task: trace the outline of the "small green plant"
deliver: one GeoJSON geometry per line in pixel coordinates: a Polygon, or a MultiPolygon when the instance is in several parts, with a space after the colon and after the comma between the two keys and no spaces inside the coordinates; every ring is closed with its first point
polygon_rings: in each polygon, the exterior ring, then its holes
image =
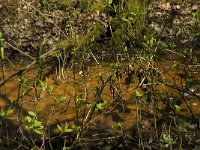
{"type": "Polygon", "coordinates": [[[199,26],[200,24],[200,13],[199,12],[195,12],[192,14],[193,16],[196,20],[199,26]]]}
{"type": "Polygon", "coordinates": [[[149,106],[148,103],[149,99],[148,101],[149,95],[149,93],[144,93],[140,92],[137,90],[136,91],[135,93],[134,97],[135,95],[135,100],[141,104],[143,104],[145,106],[149,106]]]}
{"type": "Polygon", "coordinates": [[[54,86],[53,85],[49,86],[48,86],[46,82],[42,81],[38,81],[40,82],[40,86],[42,89],[44,91],[50,94],[52,94],[54,90],[54,86]]]}
{"type": "Polygon", "coordinates": [[[164,132],[162,135],[162,139],[163,139],[165,144],[164,145],[165,148],[169,148],[169,146],[171,150],[172,148],[172,144],[173,144],[176,142],[174,141],[173,140],[168,133],[164,132]]]}
{"type": "Polygon", "coordinates": [[[154,37],[149,38],[146,36],[144,36],[144,40],[146,41],[145,47],[149,49],[153,49],[156,45],[157,41],[154,37]]]}
{"type": "Polygon", "coordinates": [[[57,125],[58,130],[62,133],[60,134],[67,133],[68,133],[79,130],[80,128],[80,126],[78,126],[74,125],[70,127],[67,123],[66,124],[61,126],[59,125],[57,125]]]}
{"type": "Polygon", "coordinates": [[[96,107],[99,111],[100,110],[106,109],[105,108],[107,105],[107,101],[104,101],[101,103],[96,104],[96,107]]]}
{"type": "Polygon", "coordinates": [[[60,102],[62,102],[66,100],[66,97],[61,93],[59,91],[56,97],[53,97],[54,99],[60,102]]]}
{"type": "Polygon", "coordinates": [[[144,94],[136,90],[135,95],[137,97],[142,97],[144,94]]]}
{"type": "Polygon", "coordinates": [[[20,74],[19,77],[19,83],[22,89],[22,95],[23,97],[26,93],[28,89],[27,88],[27,80],[24,75],[25,74],[20,74]]]}
{"type": "Polygon", "coordinates": [[[2,62],[5,58],[4,49],[2,41],[3,41],[3,35],[1,31],[0,34],[0,58],[2,62]]]}
{"type": "Polygon", "coordinates": [[[11,117],[13,113],[13,109],[10,108],[7,110],[0,109],[0,117],[2,117],[4,119],[12,119],[12,117],[11,117]]]}
{"type": "Polygon", "coordinates": [[[165,107],[163,113],[164,116],[167,115],[172,111],[175,113],[180,113],[181,111],[181,106],[180,106],[182,103],[181,99],[178,97],[176,97],[168,93],[164,93],[160,94],[161,101],[162,100],[164,103],[165,107]]]}
{"type": "Polygon", "coordinates": [[[27,121],[26,129],[29,129],[27,130],[32,131],[40,135],[43,133],[44,126],[42,122],[38,120],[37,115],[36,113],[32,111],[28,111],[28,114],[25,118],[26,123],[27,121]]]}

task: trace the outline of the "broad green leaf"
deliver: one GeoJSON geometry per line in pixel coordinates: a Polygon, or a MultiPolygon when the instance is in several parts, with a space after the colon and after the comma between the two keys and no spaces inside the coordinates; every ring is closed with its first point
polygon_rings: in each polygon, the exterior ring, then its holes
{"type": "Polygon", "coordinates": [[[72,129],[68,128],[63,131],[66,133],[68,133],[74,131],[72,129]]]}
{"type": "Polygon", "coordinates": [[[36,133],[41,135],[42,134],[41,130],[36,129],[32,130],[36,133]]]}
{"type": "Polygon", "coordinates": [[[121,128],[125,125],[121,122],[120,121],[117,125],[121,128]]]}
{"type": "Polygon", "coordinates": [[[163,138],[166,143],[169,143],[170,142],[170,138],[168,134],[167,133],[163,133],[163,138]]]}
{"type": "Polygon", "coordinates": [[[32,120],[33,119],[29,116],[26,116],[25,119],[27,121],[30,123],[32,120]]]}
{"type": "Polygon", "coordinates": [[[36,113],[32,111],[28,111],[28,114],[34,117],[37,117],[36,113]]]}
{"type": "Polygon", "coordinates": [[[34,124],[33,125],[35,128],[40,127],[42,127],[42,122],[38,121],[39,120],[34,120],[34,124]]]}

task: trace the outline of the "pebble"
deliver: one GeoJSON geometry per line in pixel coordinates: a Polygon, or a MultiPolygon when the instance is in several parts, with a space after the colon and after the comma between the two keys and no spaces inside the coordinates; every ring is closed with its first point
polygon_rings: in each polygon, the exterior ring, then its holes
{"type": "Polygon", "coordinates": [[[171,8],[171,6],[169,2],[167,3],[162,4],[162,8],[165,10],[170,10],[171,8]]]}
{"type": "Polygon", "coordinates": [[[180,10],[181,6],[180,8],[180,5],[176,5],[175,4],[174,9],[179,10],[180,10]]]}
{"type": "Polygon", "coordinates": [[[191,94],[188,92],[193,92],[194,94],[195,90],[194,88],[190,88],[189,91],[184,93],[184,96],[189,96],[191,94]]]}
{"type": "Polygon", "coordinates": [[[198,6],[197,5],[193,5],[192,7],[192,11],[197,11],[198,10],[198,6]]]}
{"type": "Polygon", "coordinates": [[[191,105],[194,106],[198,106],[199,105],[198,102],[194,101],[196,102],[192,102],[191,105]]]}

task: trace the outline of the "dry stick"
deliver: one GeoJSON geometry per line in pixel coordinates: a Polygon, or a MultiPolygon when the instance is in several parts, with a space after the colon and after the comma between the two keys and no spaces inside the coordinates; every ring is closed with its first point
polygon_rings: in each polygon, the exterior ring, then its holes
{"type": "MultiPolygon", "coordinates": [[[[54,111],[54,106],[51,110],[51,112],[47,120],[44,131],[43,130],[42,141],[42,145],[40,146],[41,150],[45,145],[45,134],[48,128],[49,122],[53,115],[54,111]]],[[[51,145],[50,143],[50,147],[53,147],[51,145]]],[[[50,136],[49,135],[49,137],[50,137],[50,136]]],[[[50,141],[50,140],[49,139],[49,141],[50,141]]]]}
{"type": "Polygon", "coordinates": [[[0,83],[0,88],[2,86],[10,80],[16,76],[22,73],[23,72],[27,71],[27,72],[31,70],[33,68],[31,68],[35,63],[36,65],[36,60],[34,61],[25,67],[24,67],[21,69],[12,74],[8,77],[6,78],[1,82],[0,83]]]}
{"type": "MultiPolygon", "coordinates": [[[[186,93],[198,98],[200,101],[200,96],[199,96],[193,92],[184,90],[180,88],[166,83],[161,83],[169,87],[170,88],[175,89],[182,92],[186,93]]],[[[193,118],[196,123],[197,124],[197,128],[199,128],[199,124],[198,121],[195,121],[196,119],[196,118],[190,106],[182,94],[181,95],[182,97],[190,112],[193,118]]]]}
{"type": "MultiPolygon", "coordinates": [[[[0,58],[1,62],[1,66],[3,81],[5,78],[4,69],[4,65],[2,53],[1,54],[1,60],[0,58]]],[[[4,88],[5,99],[6,101],[6,109],[9,109],[8,103],[8,99],[7,94],[6,86],[5,84],[3,88],[4,88]]],[[[7,128],[8,130],[8,121],[6,120],[5,122],[6,126],[5,124],[6,128],[6,136],[9,137],[9,134],[7,128]]],[[[9,145],[9,140],[7,137],[6,143],[7,141],[8,149],[10,144],[9,145]]]]}
{"type": "Polygon", "coordinates": [[[98,61],[92,52],[91,50],[90,52],[91,54],[94,59],[99,66],[99,62],[98,61]]]}
{"type": "Polygon", "coordinates": [[[165,51],[172,53],[178,56],[186,58],[186,56],[177,52],[174,51],[169,49],[165,49],[165,51]]]}
{"type": "MultiPolygon", "coordinates": [[[[11,64],[14,69],[16,69],[16,67],[14,65],[6,55],[6,60],[11,64]]],[[[19,64],[20,64],[20,63],[19,62],[19,64]]]]}
{"type": "Polygon", "coordinates": [[[187,90],[181,89],[183,88],[178,87],[165,83],[160,83],[163,84],[169,87],[170,88],[175,89],[184,93],[186,93],[195,97],[199,99],[200,101],[200,96],[194,92],[187,90]]]}
{"type": "Polygon", "coordinates": [[[39,59],[43,59],[50,55],[52,52],[56,51],[56,49],[54,48],[50,50],[39,57],[38,59],[34,58],[34,61],[33,61],[28,65],[20,69],[14,73],[9,76],[10,77],[4,78],[6,79],[1,82],[0,83],[0,87],[13,78],[18,75],[22,73],[23,72],[27,72],[33,69],[31,68],[37,63],[39,59]]]}
{"type": "Polygon", "coordinates": [[[117,135],[115,136],[106,137],[102,138],[90,139],[82,139],[82,142],[94,142],[102,140],[113,140],[121,137],[121,135],[117,135]]]}
{"type": "Polygon", "coordinates": [[[77,103],[76,99],[77,95],[77,89],[76,80],[76,76],[74,63],[73,61],[73,78],[74,82],[73,86],[74,90],[74,100],[76,115],[76,120],[79,121],[79,116],[77,108],[77,103]]]}
{"type": "Polygon", "coordinates": [[[15,50],[28,57],[32,59],[33,60],[35,60],[35,58],[22,51],[11,44],[5,41],[3,42],[5,43],[11,47],[15,50]]]}
{"type": "Polygon", "coordinates": [[[29,149],[26,145],[22,143],[17,141],[18,140],[14,140],[11,138],[9,138],[5,136],[0,134],[1,139],[2,138],[5,138],[12,142],[17,143],[15,144],[20,144],[18,145],[26,149],[29,149]]]}
{"type": "MultiPolygon", "coordinates": [[[[75,145],[77,140],[80,138],[81,132],[83,132],[87,127],[87,125],[91,119],[94,113],[96,106],[98,102],[97,100],[96,100],[95,104],[90,108],[83,122],[83,125],[81,126],[83,126],[81,130],[79,130],[78,135],[77,133],[76,139],[73,143],[71,147],[73,147],[73,145],[75,145]],[[85,129],[84,127],[85,125],[85,129]]],[[[96,94],[98,95],[94,98],[97,99],[98,98],[99,94],[100,93],[100,96],[102,94],[103,90],[109,81],[112,76],[112,75],[108,77],[105,83],[104,81],[103,84],[101,87],[102,87],[100,92],[99,93],[96,94]]]]}

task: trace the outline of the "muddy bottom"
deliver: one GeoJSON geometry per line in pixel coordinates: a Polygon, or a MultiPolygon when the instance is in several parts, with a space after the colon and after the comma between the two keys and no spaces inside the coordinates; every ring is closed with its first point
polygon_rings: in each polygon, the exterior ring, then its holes
{"type": "MultiPolygon", "coordinates": [[[[8,122],[8,126],[11,127],[10,133],[17,130],[19,126],[24,130],[26,123],[23,118],[28,115],[28,111],[37,112],[38,119],[47,127],[46,130],[48,137],[60,133],[57,127],[59,125],[63,126],[67,124],[71,126],[75,124],[79,126],[84,125],[86,130],[89,127],[103,130],[125,127],[132,127],[139,119],[144,121],[140,124],[146,128],[151,128],[153,125],[154,111],[152,111],[153,103],[149,99],[148,94],[138,99],[135,93],[145,94],[144,89],[138,86],[139,82],[137,75],[133,73],[131,82],[126,83],[126,76],[125,71],[130,64],[126,63],[122,63],[119,72],[122,72],[122,77],[117,77],[116,70],[114,72],[110,63],[103,63],[100,65],[95,65],[89,66],[84,70],[75,71],[71,68],[46,76],[43,81],[38,81],[38,71],[34,70],[30,71],[24,75],[25,82],[23,86],[19,82],[19,76],[17,76],[8,82],[3,86],[0,87],[0,106],[3,111],[8,106],[15,111],[11,114],[11,118],[8,122]],[[101,103],[95,110],[92,110],[92,106],[98,104],[101,103]],[[22,123],[18,123],[20,119],[22,123]],[[91,111],[95,111],[92,114],[91,111]]],[[[163,61],[156,64],[159,70],[162,71],[162,77],[167,83],[171,83],[177,86],[183,86],[184,82],[178,74],[183,72],[184,65],[176,65],[174,68],[174,62],[163,61]]],[[[187,117],[191,117],[191,110],[194,115],[199,117],[200,111],[200,100],[193,96],[185,96],[184,98],[187,102],[182,101],[181,108],[180,116],[187,117]],[[187,109],[189,105],[191,109],[187,109]]],[[[155,98],[159,108],[164,110],[165,103],[160,100],[160,94],[167,92],[175,96],[180,96],[180,91],[172,88],[161,85],[155,85],[156,92],[157,94],[155,98]]],[[[7,77],[15,71],[12,67],[6,67],[4,71],[4,76],[7,77]]],[[[134,69],[136,73],[138,70],[139,66],[135,64],[134,69]]],[[[3,80],[2,73],[0,79],[3,80]]],[[[170,112],[173,116],[173,112],[170,112]]]]}

